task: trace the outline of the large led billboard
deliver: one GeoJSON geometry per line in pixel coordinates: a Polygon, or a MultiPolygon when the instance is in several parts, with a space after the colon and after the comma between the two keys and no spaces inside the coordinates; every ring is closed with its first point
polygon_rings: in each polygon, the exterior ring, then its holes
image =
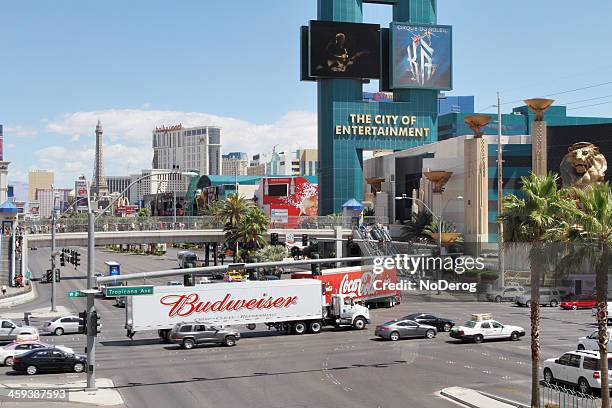
{"type": "Polygon", "coordinates": [[[396,89],[411,89],[418,88],[425,89],[452,90],[452,26],[391,23],[391,88],[396,89]]]}
{"type": "Polygon", "coordinates": [[[375,24],[347,23],[324,21],[310,21],[310,54],[309,58],[310,64],[309,73],[311,77],[344,78],[357,78],[378,79],[380,75],[380,26],[375,24]]]}

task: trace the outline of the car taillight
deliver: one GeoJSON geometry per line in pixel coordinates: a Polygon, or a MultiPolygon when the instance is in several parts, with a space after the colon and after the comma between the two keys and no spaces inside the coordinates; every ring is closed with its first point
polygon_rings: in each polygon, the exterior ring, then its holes
{"type": "Polygon", "coordinates": [[[466,333],[462,330],[459,330],[459,335],[463,335],[466,333]]]}
{"type": "Polygon", "coordinates": [[[13,360],[14,365],[16,363],[20,363],[20,358],[14,357],[13,360]]]}
{"type": "Polygon", "coordinates": [[[597,380],[600,379],[600,373],[599,371],[595,371],[594,373],[593,371],[593,378],[597,380]]]}

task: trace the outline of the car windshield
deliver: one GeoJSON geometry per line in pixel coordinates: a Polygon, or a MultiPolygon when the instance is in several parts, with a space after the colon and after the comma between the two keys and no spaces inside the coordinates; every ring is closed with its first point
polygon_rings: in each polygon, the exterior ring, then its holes
{"type": "Polygon", "coordinates": [[[415,313],[408,315],[403,318],[409,320],[413,319],[418,318],[416,317],[420,316],[420,313],[415,313]]]}
{"type": "Polygon", "coordinates": [[[476,322],[471,320],[472,321],[467,321],[464,325],[465,327],[472,328],[476,327],[476,322]]]}
{"type": "Polygon", "coordinates": [[[397,323],[397,320],[394,320],[387,322],[381,325],[384,326],[389,326],[394,324],[397,323]]]}

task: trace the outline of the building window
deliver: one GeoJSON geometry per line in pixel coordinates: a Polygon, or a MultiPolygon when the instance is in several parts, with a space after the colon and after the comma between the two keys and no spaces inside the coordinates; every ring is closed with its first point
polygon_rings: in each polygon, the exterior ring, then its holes
{"type": "Polygon", "coordinates": [[[308,175],[312,175],[313,173],[312,165],[312,161],[309,161],[308,164],[308,175]]]}

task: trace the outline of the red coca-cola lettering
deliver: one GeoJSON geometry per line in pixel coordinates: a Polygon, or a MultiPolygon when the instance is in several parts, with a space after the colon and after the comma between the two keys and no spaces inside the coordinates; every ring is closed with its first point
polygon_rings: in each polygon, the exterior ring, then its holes
{"type": "Polygon", "coordinates": [[[278,297],[269,296],[265,292],[260,298],[244,299],[232,299],[230,294],[226,293],[224,297],[218,300],[214,300],[201,301],[197,293],[190,294],[180,294],[166,295],[160,299],[160,304],[171,307],[168,313],[169,317],[179,316],[182,317],[188,316],[194,313],[202,313],[230,311],[237,311],[245,308],[249,310],[258,309],[287,308],[297,303],[298,296],[278,297]]]}

